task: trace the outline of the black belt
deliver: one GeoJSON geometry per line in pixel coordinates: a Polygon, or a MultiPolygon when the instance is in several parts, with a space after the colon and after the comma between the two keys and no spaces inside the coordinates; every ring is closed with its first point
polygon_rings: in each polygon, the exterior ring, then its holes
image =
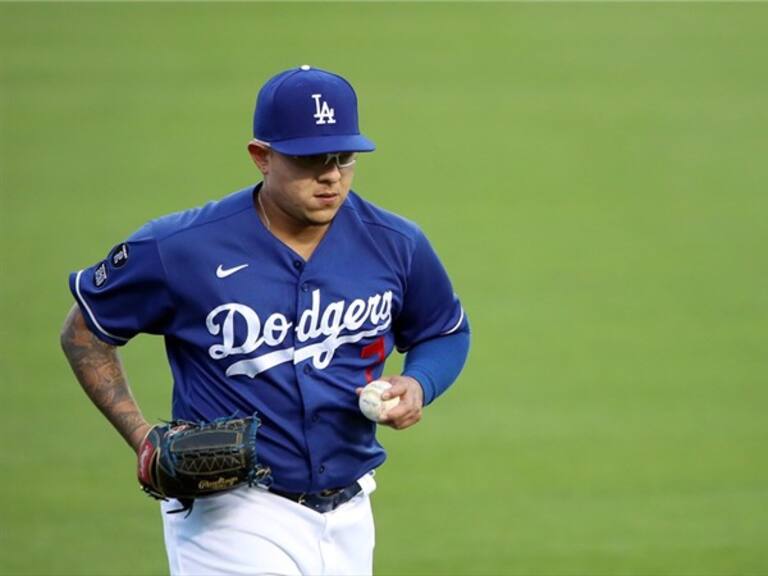
{"type": "Polygon", "coordinates": [[[326,513],[334,510],[354,497],[361,492],[362,488],[358,482],[354,483],[344,488],[324,490],[316,493],[295,493],[269,488],[270,492],[293,501],[299,504],[309,508],[319,513],[326,513]]]}

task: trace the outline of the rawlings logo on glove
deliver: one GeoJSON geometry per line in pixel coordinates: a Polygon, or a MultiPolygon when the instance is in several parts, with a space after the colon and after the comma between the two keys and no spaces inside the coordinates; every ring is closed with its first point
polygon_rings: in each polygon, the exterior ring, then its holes
{"type": "Polygon", "coordinates": [[[180,501],[183,507],[179,511],[190,510],[194,499],[227,491],[245,484],[252,486],[256,484],[267,485],[271,482],[270,469],[258,463],[256,451],[256,436],[260,421],[256,416],[239,419],[222,419],[207,423],[198,423],[179,421],[153,427],[142,441],[138,453],[138,479],[144,491],[158,499],[174,498],[180,501]]]}

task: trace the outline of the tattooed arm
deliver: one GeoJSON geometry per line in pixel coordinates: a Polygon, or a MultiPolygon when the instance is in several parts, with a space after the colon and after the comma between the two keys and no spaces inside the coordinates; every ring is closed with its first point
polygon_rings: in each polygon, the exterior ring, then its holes
{"type": "Polygon", "coordinates": [[[120,358],[115,347],[100,340],[88,329],[79,307],[76,303],[70,310],[61,332],[61,346],[79,382],[91,400],[101,411],[132,448],[136,450],[150,426],[143,417],[130,389],[120,358]]]}

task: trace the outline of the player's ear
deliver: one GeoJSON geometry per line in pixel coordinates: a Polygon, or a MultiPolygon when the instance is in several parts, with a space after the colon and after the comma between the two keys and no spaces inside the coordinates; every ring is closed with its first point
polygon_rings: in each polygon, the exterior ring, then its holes
{"type": "Polygon", "coordinates": [[[269,171],[269,167],[271,152],[267,146],[256,140],[251,140],[248,144],[248,151],[253,161],[262,173],[266,175],[269,171]]]}

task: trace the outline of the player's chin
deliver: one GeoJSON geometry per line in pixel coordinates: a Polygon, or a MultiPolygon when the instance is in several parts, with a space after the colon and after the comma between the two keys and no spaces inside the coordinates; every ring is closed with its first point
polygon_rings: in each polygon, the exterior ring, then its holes
{"type": "Polygon", "coordinates": [[[333,216],[323,216],[313,213],[305,214],[304,223],[308,226],[326,226],[330,224],[333,220],[333,216]]]}
{"type": "Polygon", "coordinates": [[[338,212],[339,206],[313,206],[311,210],[307,211],[306,216],[308,221],[315,225],[325,225],[330,223],[334,218],[338,212]]]}

